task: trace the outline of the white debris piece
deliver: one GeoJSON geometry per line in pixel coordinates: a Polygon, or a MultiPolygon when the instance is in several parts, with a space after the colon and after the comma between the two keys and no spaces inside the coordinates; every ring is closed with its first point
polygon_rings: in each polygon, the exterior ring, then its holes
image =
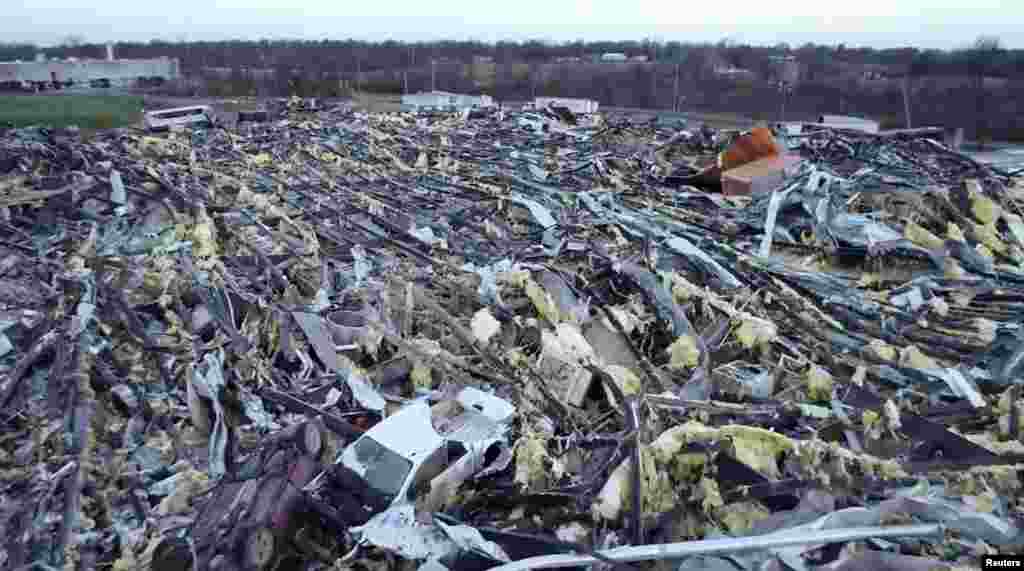
{"type": "Polygon", "coordinates": [[[483,308],[475,313],[471,322],[471,328],[474,336],[477,341],[484,345],[488,344],[490,340],[501,330],[501,324],[490,312],[487,308],[483,308]]]}

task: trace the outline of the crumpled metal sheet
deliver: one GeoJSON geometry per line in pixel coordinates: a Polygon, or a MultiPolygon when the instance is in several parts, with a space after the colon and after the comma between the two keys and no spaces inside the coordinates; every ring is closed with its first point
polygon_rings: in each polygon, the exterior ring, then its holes
{"type": "Polygon", "coordinates": [[[478,293],[483,304],[501,306],[500,294],[497,283],[497,274],[517,271],[517,265],[507,258],[485,267],[477,267],[472,264],[465,264],[462,269],[465,271],[473,272],[480,276],[481,281],[478,289],[478,293]]]}
{"type": "Polygon", "coordinates": [[[429,524],[424,524],[416,521],[412,506],[405,505],[392,508],[374,517],[370,522],[350,531],[368,544],[391,551],[407,559],[435,561],[454,555],[461,551],[476,551],[498,561],[509,561],[508,557],[499,546],[489,541],[484,540],[479,531],[464,525],[449,525],[436,520],[429,524]]]}
{"type": "Polygon", "coordinates": [[[228,443],[227,428],[224,417],[225,413],[222,400],[226,385],[223,375],[223,353],[209,353],[204,358],[205,372],[198,369],[193,372],[191,381],[199,395],[210,400],[212,404],[214,415],[212,430],[210,436],[208,467],[209,472],[215,479],[224,476],[227,471],[225,455],[228,443]]]}
{"type": "Polygon", "coordinates": [[[349,370],[345,378],[346,383],[351,391],[355,400],[362,406],[368,409],[380,412],[384,411],[386,404],[384,399],[367,381],[354,371],[349,370]]]}
{"type": "Polygon", "coordinates": [[[423,524],[416,521],[413,506],[407,504],[397,506],[379,514],[362,526],[350,529],[350,532],[371,545],[389,550],[407,559],[416,560],[436,560],[451,554],[455,551],[456,546],[440,528],[434,525],[423,524]]]}

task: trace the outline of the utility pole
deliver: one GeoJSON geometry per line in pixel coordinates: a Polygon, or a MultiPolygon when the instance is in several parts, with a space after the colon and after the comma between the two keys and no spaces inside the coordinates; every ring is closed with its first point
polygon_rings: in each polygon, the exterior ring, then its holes
{"type": "Polygon", "coordinates": [[[778,85],[781,96],[780,123],[785,123],[785,111],[787,98],[791,94],[793,89],[792,85],[785,81],[780,81],[778,85]]]}
{"type": "Polygon", "coordinates": [[[675,65],[674,75],[673,90],[673,104],[672,106],[673,112],[679,112],[679,70],[680,66],[678,62],[675,65]]]}
{"type": "Polygon", "coordinates": [[[408,88],[408,79],[407,75],[409,69],[413,69],[415,66],[415,46],[414,44],[409,47],[409,63],[403,73],[403,93],[409,93],[408,88]]]}
{"type": "Polygon", "coordinates": [[[431,59],[431,92],[436,91],[436,58],[431,59]]]}
{"type": "Polygon", "coordinates": [[[651,104],[652,108],[657,108],[658,99],[657,94],[657,64],[652,62],[651,67],[651,104]]]}
{"type": "Polygon", "coordinates": [[[652,108],[658,108],[657,85],[657,59],[658,44],[654,40],[651,52],[651,97],[650,104],[652,108]]]}
{"type": "Polygon", "coordinates": [[[357,92],[361,92],[361,59],[357,55],[357,69],[356,80],[357,92]]]}
{"type": "Polygon", "coordinates": [[[904,76],[903,81],[902,88],[906,122],[906,128],[908,129],[912,128],[909,96],[909,80],[910,82],[909,74],[904,76]]]}

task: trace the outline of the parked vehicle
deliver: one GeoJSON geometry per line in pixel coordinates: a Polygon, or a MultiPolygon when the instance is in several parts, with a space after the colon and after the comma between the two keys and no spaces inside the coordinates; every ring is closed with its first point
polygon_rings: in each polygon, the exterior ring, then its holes
{"type": "Polygon", "coordinates": [[[146,128],[151,131],[162,131],[175,127],[194,126],[212,126],[215,122],[213,109],[206,105],[200,105],[153,111],[145,113],[144,120],[146,128]]]}
{"type": "Polygon", "coordinates": [[[508,466],[512,454],[504,434],[515,410],[509,402],[469,386],[454,398],[431,406],[423,400],[413,402],[365,431],[341,451],[334,463],[325,470],[319,460],[323,447],[320,421],[293,426],[265,442],[259,451],[246,458],[209,494],[188,534],[200,540],[193,548],[181,537],[167,537],[155,552],[153,570],[187,569],[195,554],[198,569],[226,571],[284,571],[298,558],[315,558],[324,553],[341,551],[359,542],[354,530],[391,509],[408,509],[418,499],[424,499],[430,511],[438,501],[429,494],[455,489],[470,477],[508,466]]]}
{"type": "Polygon", "coordinates": [[[332,503],[351,519],[349,525],[360,525],[377,513],[401,504],[414,502],[421,493],[437,489],[441,482],[456,486],[497,458],[508,448],[504,436],[505,426],[515,412],[514,407],[504,400],[468,386],[460,392],[453,403],[442,403],[431,408],[425,401],[414,402],[375,426],[343,450],[332,469],[324,473],[325,481],[314,482],[309,486],[332,496],[332,503]]]}

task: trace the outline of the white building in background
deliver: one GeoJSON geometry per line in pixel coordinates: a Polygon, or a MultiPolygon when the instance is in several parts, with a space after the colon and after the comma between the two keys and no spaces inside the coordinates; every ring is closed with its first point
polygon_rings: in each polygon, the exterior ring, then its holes
{"type": "Polygon", "coordinates": [[[879,122],[867,119],[857,117],[836,115],[820,115],[816,124],[827,127],[833,128],[857,130],[875,134],[879,132],[880,128],[879,122]]]}
{"type": "Polygon", "coordinates": [[[486,95],[473,95],[461,94],[439,91],[434,91],[402,95],[402,105],[413,110],[461,110],[461,109],[490,107],[494,106],[493,97],[486,95]]]}
{"type": "Polygon", "coordinates": [[[606,53],[601,56],[601,61],[606,62],[624,62],[628,61],[627,55],[623,53],[606,53]]]}
{"type": "Polygon", "coordinates": [[[112,85],[127,85],[138,81],[171,80],[178,78],[180,73],[178,59],[165,57],[150,59],[115,59],[113,43],[106,46],[105,59],[84,59],[70,58],[63,60],[47,60],[40,53],[34,62],[0,62],[0,83],[59,84],[63,85],[82,84],[104,80],[112,85]]]}
{"type": "Polygon", "coordinates": [[[536,109],[542,109],[549,106],[564,107],[577,114],[589,114],[597,112],[599,105],[597,101],[587,99],[571,98],[547,97],[535,97],[532,107],[536,109]]]}

